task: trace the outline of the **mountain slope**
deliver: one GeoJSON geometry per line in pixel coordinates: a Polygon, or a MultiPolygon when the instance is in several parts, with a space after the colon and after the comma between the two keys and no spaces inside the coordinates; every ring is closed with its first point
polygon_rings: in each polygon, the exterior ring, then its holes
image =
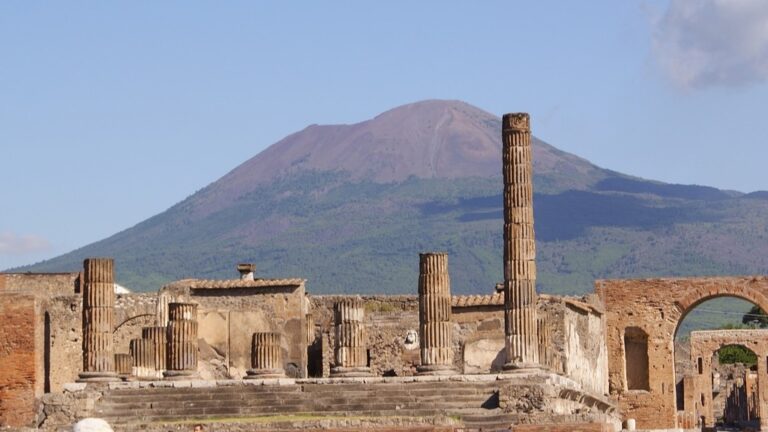
{"type": "MultiPolygon", "coordinates": [[[[115,256],[120,284],[139,290],[156,289],[167,281],[184,277],[232,277],[236,262],[255,262],[263,276],[295,276],[308,278],[310,292],[415,293],[419,251],[448,250],[454,293],[486,293],[502,278],[500,118],[459,101],[425,101],[392,109],[370,120],[351,125],[313,126],[284,138],[197,193],[160,214],[104,240],[25,269],[39,271],[76,270],[85,256],[115,256]]],[[[768,271],[768,202],[760,193],[746,195],[698,186],[671,185],[637,179],[597,167],[534,138],[535,204],[541,290],[559,293],[590,292],[593,278],[668,275],[763,273],[768,271]]]]}

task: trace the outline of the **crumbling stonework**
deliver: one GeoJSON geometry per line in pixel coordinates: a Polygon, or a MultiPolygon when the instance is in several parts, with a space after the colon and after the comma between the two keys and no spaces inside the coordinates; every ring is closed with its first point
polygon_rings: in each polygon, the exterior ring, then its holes
{"type": "Polygon", "coordinates": [[[679,324],[685,316],[700,303],[709,299],[724,296],[738,297],[754,303],[764,310],[768,310],[768,277],[707,277],[703,278],[674,278],[631,280],[596,280],[596,292],[605,304],[607,329],[606,336],[609,364],[609,386],[611,395],[618,399],[624,418],[635,418],[639,429],[669,429],[677,426],[676,391],[674,371],[673,340],[679,324]],[[631,377],[639,378],[635,381],[629,381],[631,377]]]}

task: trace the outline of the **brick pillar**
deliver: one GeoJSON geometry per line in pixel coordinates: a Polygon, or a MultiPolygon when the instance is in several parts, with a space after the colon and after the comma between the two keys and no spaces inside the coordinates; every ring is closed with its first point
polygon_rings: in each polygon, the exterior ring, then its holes
{"type": "Polygon", "coordinates": [[[421,365],[417,367],[418,373],[422,375],[451,374],[456,373],[453,363],[450,280],[448,270],[448,253],[420,253],[419,296],[419,329],[421,365]]]}
{"type": "Polygon", "coordinates": [[[116,371],[120,379],[125,380],[123,381],[129,380],[132,374],[133,364],[133,359],[131,355],[127,354],[120,353],[115,355],[115,363],[116,371]]]}
{"type": "Polygon", "coordinates": [[[252,368],[247,371],[246,379],[252,379],[275,378],[285,377],[282,358],[281,337],[281,333],[254,333],[252,337],[252,341],[251,364],[252,368]]]}
{"type": "Polygon", "coordinates": [[[82,316],[83,338],[83,372],[79,374],[79,382],[110,381],[118,380],[115,372],[113,339],[115,294],[114,293],[114,267],[113,260],[109,258],[89,258],[84,261],[83,286],[83,311],[82,316]]]}
{"type": "Polygon", "coordinates": [[[132,375],[141,380],[150,380],[158,378],[155,368],[155,347],[153,341],[141,338],[131,339],[129,344],[130,352],[133,362],[132,375]]]}
{"type": "Polygon", "coordinates": [[[335,356],[335,367],[331,369],[331,376],[347,377],[352,376],[370,376],[370,369],[367,365],[366,331],[363,321],[364,315],[364,304],[360,297],[342,299],[334,304],[335,337],[336,341],[335,356]]]}
{"type": "Polygon", "coordinates": [[[152,362],[152,366],[154,370],[152,377],[162,379],[163,377],[163,373],[166,369],[167,351],[167,327],[163,326],[155,326],[153,327],[146,327],[142,328],[142,339],[150,341],[153,346],[152,350],[154,358],[152,362]]]}
{"type": "Polygon", "coordinates": [[[527,113],[504,114],[502,132],[503,150],[504,212],[504,279],[505,315],[505,349],[506,359],[505,370],[535,368],[539,365],[537,341],[536,284],[535,243],[533,216],[532,153],[530,139],[530,119],[527,113]]]}
{"type": "Polygon", "coordinates": [[[198,325],[196,320],[197,314],[197,305],[189,303],[170,303],[168,307],[167,346],[166,371],[162,373],[166,379],[192,379],[197,377],[198,325]]]}

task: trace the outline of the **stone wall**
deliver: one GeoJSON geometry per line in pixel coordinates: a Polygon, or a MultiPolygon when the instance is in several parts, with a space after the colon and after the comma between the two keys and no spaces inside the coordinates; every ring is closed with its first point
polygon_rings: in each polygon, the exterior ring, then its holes
{"type": "Polygon", "coordinates": [[[71,295],[80,292],[80,273],[0,273],[0,292],[23,292],[27,294],[33,294],[48,297],[52,297],[62,295],[71,295]]]}
{"type": "Polygon", "coordinates": [[[44,369],[41,344],[37,342],[43,337],[39,320],[39,305],[34,295],[0,293],[0,315],[4,321],[0,329],[0,426],[29,426],[34,420],[36,409],[36,397],[42,395],[44,383],[44,369]]]}

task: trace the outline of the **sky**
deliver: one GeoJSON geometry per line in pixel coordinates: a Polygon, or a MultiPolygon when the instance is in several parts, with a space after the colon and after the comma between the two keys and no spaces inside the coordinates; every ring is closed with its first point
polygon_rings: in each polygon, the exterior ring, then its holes
{"type": "Polygon", "coordinates": [[[215,180],[276,141],[311,124],[356,123],[400,105],[425,99],[459,99],[496,114],[518,111],[531,112],[533,134],[559,148],[616,171],[665,182],[706,185],[746,192],[768,189],[764,166],[768,156],[768,85],[768,3],[763,0],[509,1],[462,2],[444,1],[333,2],[149,2],[0,2],[0,266],[0,270],[49,258],[112,235],[166,209],[215,180]]]}

